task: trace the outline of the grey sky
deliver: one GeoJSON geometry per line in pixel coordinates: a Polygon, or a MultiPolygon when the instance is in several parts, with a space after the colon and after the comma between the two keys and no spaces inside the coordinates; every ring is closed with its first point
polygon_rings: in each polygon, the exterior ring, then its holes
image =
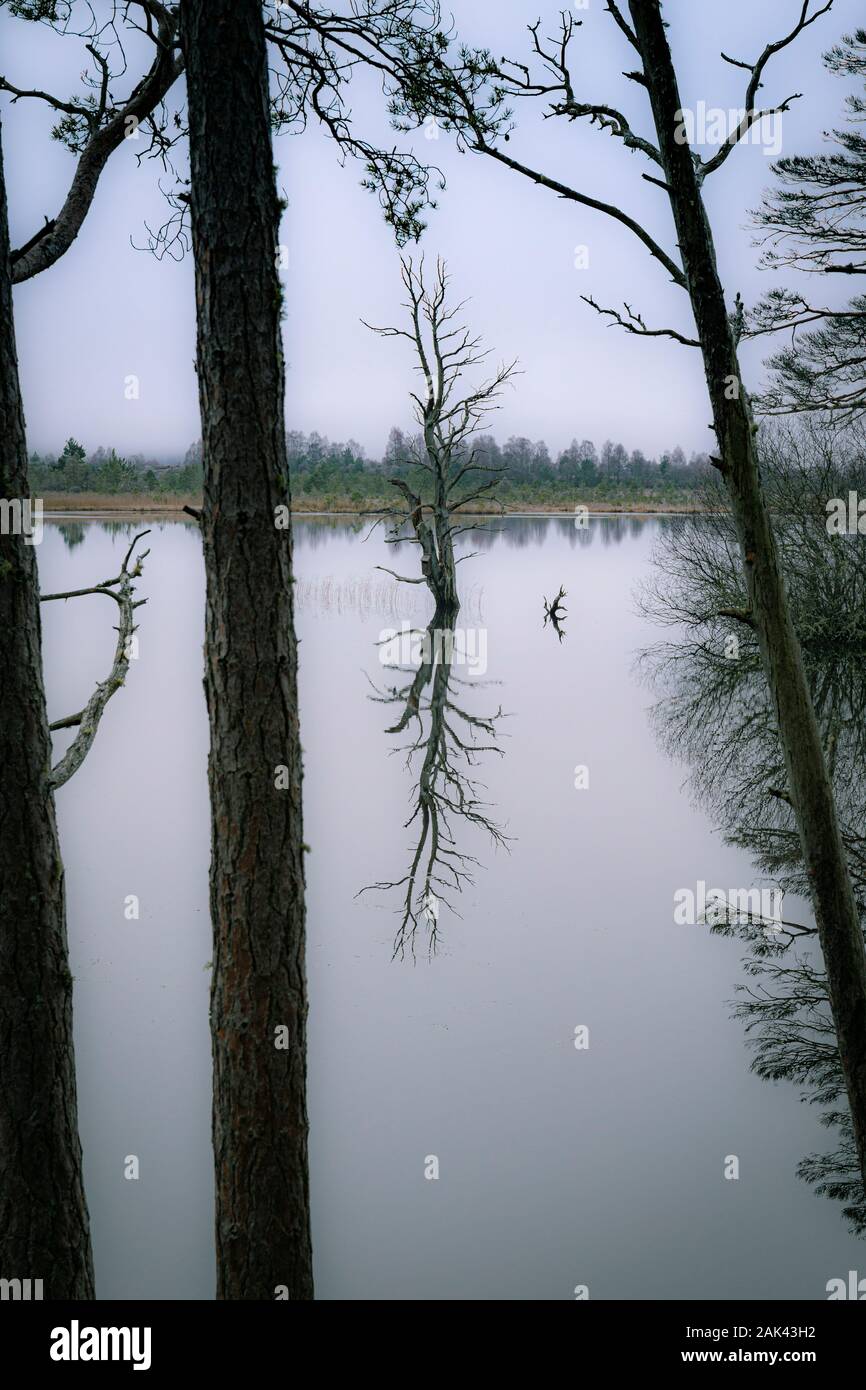
{"type": "MultiPolygon", "coordinates": [[[[520,432],[560,449],[574,437],[613,438],[652,454],[680,442],[686,450],[710,447],[708,406],[697,352],[661,340],[645,341],[608,327],[578,297],[589,292],[604,306],[630,302],[652,324],[691,328],[686,299],[625,228],[566,202],[478,156],[459,156],[444,133],[438,141],[416,140],[416,150],[444,168],[448,184],[423,240],[425,253],[447,257],[456,295],[471,298],[468,315],[497,358],[519,357],[522,371],[491,428],[501,438],[520,432]],[[589,268],[575,269],[577,245],[589,247],[589,268]]],[[[57,266],[16,289],[16,322],[30,446],[55,451],[70,433],[86,444],[174,458],[198,437],[192,263],[158,262],[129,243],[145,241],[144,224],[165,218],[154,164],[135,165],[136,143],[128,141],[110,162],[77,244],[57,266]],[[125,400],[124,378],[140,377],[140,399],[125,400]]],[[[281,237],[291,250],[286,282],[287,425],[341,439],[352,436],[378,456],[392,423],[408,424],[412,366],[408,346],[375,338],[359,321],[400,322],[399,255],[374,197],[360,188],[358,165],[341,166],[327,136],[312,130],[276,142],[281,184],[290,201],[281,237]]],[[[801,0],[733,0],[721,7],[704,0],[668,0],[666,7],[685,104],[728,108],[742,105],[746,74],[720,61],[720,50],[750,60],[796,21],[801,0]]],[[[604,200],[619,202],[670,248],[674,241],[664,194],[640,179],[648,163],[596,128],[542,118],[535,102],[520,108],[511,152],[604,200]]],[[[824,129],[841,124],[846,82],[824,72],[819,55],[863,17],[858,0],[836,0],[834,8],[769,65],[763,95],[765,106],[802,91],[782,126],[784,154],[819,149],[824,129]]],[[[20,243],[60,207],[74,158],[48,136],[52,116],[39,103],[3,99],[3,134],[13,242],[20,243]]],[[[777,279],[758,271],[747,218],[769,180],[769,157],[760,146],[743,144],[706,184],[724,282],[750,301],[777,279]]],[[[572,51],[581,96],[620,107],[644,134],[652,133],[644,94],[620,75],[634,57],[599,0],[590,0],[572,51]]],[[[4,15],[0,16],[1,69],[12,83],[72,94],[87,56],[82,43],[4,15]]],[[[561,5],[549,0],[451,0],[462,36],[522,60],[529,53],[525,25],[541,15],[553,34],[561,5]]],[[[376,86],[365,78],[351,95],[358,128],[369,138],[389,139],[376,86]]],[[[753,382],[759,373],[762,350],[750,346],[744,354],[753,382]]]]}

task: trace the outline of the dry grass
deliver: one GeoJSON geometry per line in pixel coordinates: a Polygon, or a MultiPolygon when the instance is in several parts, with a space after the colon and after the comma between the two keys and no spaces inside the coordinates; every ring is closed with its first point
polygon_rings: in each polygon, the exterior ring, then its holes
{"type": "MultiPolygon", "coordinates": [[[[133,493],[108,495],[95,493],[50,493],[43,498],[45,515],[59,512],[182,513],[184,506],[202,507],[201,495],[181,494],[171,496],[133,493]]],[[[385,505],[385,499],[368,499],[361,508],[348,498],[333,498],[304,494],[293,498],[292,512],[300,515],[314,513],[358,515],[385,505]]],[[[682,514],[701,510],[686,502],[656,503],[649,499],[627,501],[593,502],[590,506],[590,513],[619,514],[682,514]]],[[[516,502],[505,508],[507,514],[573,516],[574,508],[567,509],[548,503],[516,502]]],[[[472,515],[498,515],[498,509],[475,507],[472,515]]]]}
{"type": "Polygon", "coordinates": [[[43,497],[44,511],[47,516],[57,512],[158,512],[173,513],[182,512],[184,506],[201,507],[202,498],[193,494],[179,494],[170,498],[160,495],[132,493],[126,494],[72,493],[68,494],[53,492],[43,497]]]}

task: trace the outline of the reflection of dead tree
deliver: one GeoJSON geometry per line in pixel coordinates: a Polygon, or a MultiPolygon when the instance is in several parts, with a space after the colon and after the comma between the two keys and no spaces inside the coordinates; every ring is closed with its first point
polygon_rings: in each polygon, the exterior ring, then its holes
{"type": "Polygon", "coordinates": [[[417,754],[421,757],[413,811],[403,828],[417,825],[417,841],[407,873],[397,880],[375,882],[359,891],[404,889],[400,924],[394,940],[394,957],[415,956],[415,941],[419,926],[426,929],[429,958],[435,954],[439,943],[439,908],[442,903],[457,912],[449,896],[474,883],[473,872],[480,861],[457,848],[454,821],[458,818],[487,833],[495,845],[507,847],[508,838],[489,815],[490,806],[479,797],[483,787],[470,773],[483,753],[505,754],[493,741],[497,737],[496,724],[503,716],[501,705],[493,715],[483,717],[471,713],[456,698],[451,685],[466,686],[470,682],[453,677],[450,646],[447,639],[454,631],[437,629],[434,621],[424,635],[421,666],[412,676],[404,667],[390,667],[407,678],[404,684],[376,691],[373,700],[400,708],[399,718],[386,732],[399,735],[410,729],[410,741],[391,750],[404,755],[407,768],[414,770],[417,754]]]}
{"type": "Polygon", "coordinates": [[[444,261],[438,260],[433,288],[425,284],[423,258],[416,269],[411,259],[401,259],[403,282],[409,296],[410,329],[374,328],[381,336],[407,338],[414,347],[424,384],[421,394],[410,393],[422,432],[422,442],[405,462],[430,478],[420,490],[404,478],[391,478],[391,485],[400,493],[404,504],[381,509],[381,520],[395,522],[387,543],[399,545],[401,528],[409,521],[422,554],[422,577],[411,579],[380,566],[402,583],[426,583],[435,598],[437,621],[445,625],[454,620],[459,609],[453,541],[460,533],[476,529],[473,524],[455,525],[454,515],[479,499],[489,500],[503,468],[484,463],[470,442],[492,410],[496,409],[501,390],[514,373],[516,364],[501,365],[494,377],[462,395],[456,391],[465,374],[488,355],[459,319],[463,304],[447,309],[448,278],[444,261]],[[488,481],[479,481],[479,474],[494,474],[488,481]]]}
{"type": "Polygon", "coordinates": [[[567,615],[567,611],[562,604],[561,600],[566,596],[566,592],[562,585],[558,593],[552,602],[544,598],[544,610],[545,614],[543,628],[550,622],[557,634],[560,644],[566,632],[561,625],[567,615]]]}
{"type": "Polygon", "coordinates": [[[113,578],[93,587],[79,590],[43,595],[42,602],[71,599],[91,594],[104,594],[115,600],[119,610],[118,636],[112,668],[106,680],[98,684],[84,709],[49,725],[51,732],[77,727],[79,731],[64,756],[51,771],[50,784],[55,789],[63,785],[81,766],[94,741],[101,718],[109,699],[125,682],[129,663],[131,642],[135,629],[134,611],[148,600],[134,600],[134,582],[142,573],[144,561],[150,552],[145,551],[138,555],[131,570],[129,563],[136,545],[150,531],[144,531],[133,539],[126,553],[119,574],[113,578]]]}

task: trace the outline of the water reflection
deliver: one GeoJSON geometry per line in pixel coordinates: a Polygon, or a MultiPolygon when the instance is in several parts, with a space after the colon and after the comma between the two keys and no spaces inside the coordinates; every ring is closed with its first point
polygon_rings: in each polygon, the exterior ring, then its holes
{"type": "Polygon", "coordinates": [[[58,524],[58,530],[62,537],[68,549],[73,550],[84,542],[85,532],[84,524],[80,522],[64,522],[58,524]]]}
{"type": "MultiPolygon", "coordinates": [[[[866,1205],[817,935],[808,905],[809,889],[795,819],[787,794],[784,762],[754,630],[734,616],[747,608],[735,535],[728,518],[681,519],[663,531],[655,556],[656,577],[643,589],[642,608],[655,622],[675,628],[677,637],[643,651],[643,670],[660,696],[652,717],[667,752],[690,764],[689,788],[715,818],[727,842],[747,852],[757,871],[798,901],[785,907],[785,924],[768,923],[757,914],[727,912],[709,925],[713,933],[740,938],[747,946],[747,982],[739,986],[733,1013],[745,1026],[754,1072],[767,1080],[791,1080],[836,1138],[833,1151],[807,1156],[796,1171],[819,1192],[844,1204],[844,1215],[858,1233],[866,1233],[866,1205]]],[[[829,538],[825,524],[826,477],[802,475],[795,482],[773,475],[771,459],[767,487],[779,497],[783,482],[788,506],[778,527],[779,543],[815,708],[827,753],[854,890],[862,912],[866,912],[866,837],[861,833],[866,811],[866,677],[862,660],[866,649],[866,565],[856,537],[829,538]]]]}
{"type": "MultiPolygon", "coordinates": [[[[486,628],[489,688],[471,691],[454,680],[483,681],[454,662],[448,698],[482,717],[501,706],[520,715],[496,726],[506,757],[482,753],[487,813],[511,835],[511,854],[492,854],[487,832],[452,817],[457,845],[485,865],[475,888],[453,895],[463,922],[442,907],[435,969],[395,967],[390,959],[403,893],[355,895],[375,878],[401,878],[412,862],[419,824],[403,829],[416,804],[421,747],[412,778],[388,747],[418,738],[418,721],[384,738],[406,707],[369,701],[370,686],[408,688],[418,671],[386,673],[373,653],[383,628],[402,626],[353,587],[393,561],[384,545],[341,519],[301,519],[296,526],[298,583],[310,597],[298,606],[309,917],[311,1185],[318,1296],[324,1300],[569,1299],[580,1281],[599,1299],[824,1299],[827,1281],[857,1267],[863,1249],[831,1207],[796,1178],[791,1158],[825,1146],[814,1110],[749,1074],[742,1028],[729,1022],[727,1004],[742,947],[673,925],[670,890],[709,863],[736,883],[751,881],[747,854],[724,847],[680,792],[681,775],[645,728],[646,693],[630,676],[634,655],[654,634],[629,600],[669,519],[592,519],[588,533],[566,517],[498,520],[481,559],[460,569],[484,586],[483,621],[470,616],[467,589],[459,625],[486,628]],[[569,640],[560,645],[542,630],[540,597],[562,582],[568,591],[569,640]],[[744,1182],[723,1181],[722,1157],[740,1152],[744,1182]],[[444,1182],[425,1182],[423,1157],[442,1157],[444,1182]],[[591,791],[574,789],[575,763],[591,767],[591,791]],[[591,1027],[590,1051],[574,1050],[575,1024],[591,1027]]],[[[100,1298],[212,1299],[214,1278],[210,1081],[207,724],[201,676],[204,582],[199,530],[191,521],[154,518],[140,661],[112,706],[86,771],[57,798],[69,898],[81,1123],[100,1298]],[[143,1181],[123,1181],[123,1157],[141,1155],[143,1181]],[[141,896],[141,922],[126,922],[122,906],[129,892],[141,896]]],[[[51,718],[79,706],[114,645],[98,606],[60,613],[53,604],[43,616],[51,718]]],[[[45,590],[70,589],[114,571],[133,530],[113,539],[98,521],[83,520],[86,542],[71,552],[51,523],[37,557],[45,590]]],[[[422,586],[412,586],[420,602],[407,621],[422,632],[430,622],[422,586]]],[[[428,735],[433,678],[423,690],[424,733],[428,735]]],[[[427,942],[423,918],[416,939],[421,963],[427,942]]]]}
{"type": "MultiPolygon", "coordinates": [[[[538,547],[556,536],[558,540],[566,539],[570,549],[618,546],[626,541],[639,538],[647,527],[657,524],[653,518],[642,514],[601,514],[592,516],[590,525],[575,525],[574,516],[520,515],[479,517],[466,513],[458,517],[460,525],[479,522],[484,523],[473,535],[473,549],[487,553],[498,547],[522,550],[538,547]]],[[[347,514],[321,515],[297,514],[297,549],[318,550],[337,538],[365,538],[369,531],[369,518],[347,514]]],[[[410,527],[406,526],[391,550],[394,555],[416,553],[410,527]]]]}
{"type": "Polygon", "coordinates": [[[567,595],[564,586],[560,586],[558,593],[553,600],[544,599],[544,617],[543,626],[547,627],[549,622],[561,643],[565,635],[563,624],[568,612],[562,602],[567,595]]]}
{"type": "Polygon", "coordinates": [[[443,906],[460,918],[455,898],[474,881],[473,874],[480,862],[457,840],[467,826],[485,832],[495,846],[507,847],[507,836],[495,820],[493,808],[483,800],[483,786],[474,774],[485,754],[504,755],[497,743],[497,726],[504,716],[501,704],[494,713],[480,714],[470,709],[478,681],[454,673],[477,663],[478,652],[470,649],[465,630],[437,626],[434,621],[424,630],[405,629],[384,642],[380,651],[384,667],[400,677],[393,686],[375,686],[371,700],[393,708],[395,720],[384,732],[396,737],[390,752],[402,756],[413,778],[412,811],[404,826],[415,836],[408,869],[401,877],[369,885],[360,892],[400,890],[402,900],[393,951],[394,957],[415,956],[419,930],[425,937],[428,956],[435,955],[440,939],[440,914],[443,906]],[[421,662],[413,671],[412,656],[421,662]]]}

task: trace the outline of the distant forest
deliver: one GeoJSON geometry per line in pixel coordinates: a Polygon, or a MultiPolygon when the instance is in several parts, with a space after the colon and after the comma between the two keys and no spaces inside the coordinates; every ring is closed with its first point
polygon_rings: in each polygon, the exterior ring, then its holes
{"type": "MultiPolygon", "coordinates": [[[[487,466],[500,470],[496,496],[504,503],[561,504],[573,506],[575,501],[651,499],[668,502],[686,499],[713,471],[706,454],[685,455],[680,447],[654,458],[609,440],[599,448],[591,440],[575,440],[554,458],[545,442],[514,436],[501,446],[492,435],[477,438],[474,449],[487,466]]],[[[293,493],[299,497],[365,505],[389,496],[388,478],[403,478],[424,493],[426,474],[417,463],[420,440],[396,427],[391,429],[382,459],[366,459],[363,447],[354,441],[334,443],[318,433],[288,432],[287,441],[293,493]]],[[[59,456],[32,454],[29,464],[34,493],[146,494],[154,497],[200,493],[202,485],[201,443],[193,444],[180,465],[168,465],[139,456],[122,457],[101,447],[89,455],[81,444],[70,437],[59,456]]]]}

